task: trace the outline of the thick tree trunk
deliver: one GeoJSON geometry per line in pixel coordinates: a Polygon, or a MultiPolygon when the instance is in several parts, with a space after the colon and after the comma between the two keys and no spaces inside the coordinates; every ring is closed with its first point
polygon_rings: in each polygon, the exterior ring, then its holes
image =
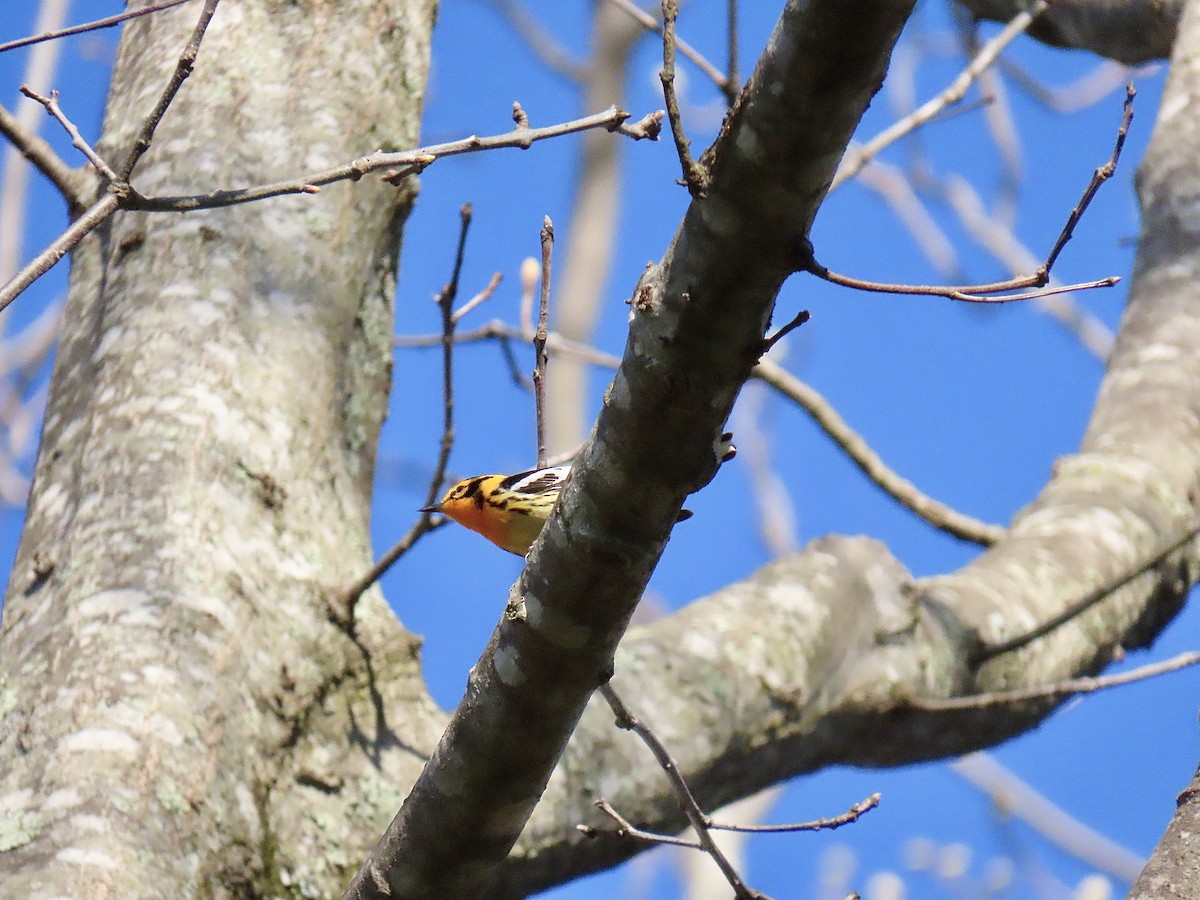
{"type": "MultiPolygon", "coordinates": [[[[363,605],[359,647],[337,631],[323,614],[326,595],[370,566],[368,519],[376,439],[386,408],[391,366],[392,305],[400,231],[412,194],[370,179],[303,196],[193,214],[119,214],[74,253],[69,299],[26,525],[6,596],[0,649],[2,794],[10,827],[1,864],[5,896],[217,896],[268,891],[286,869],[319,880],[319,894],[338,890],[357,854],[345,827],[324,818],[326,768],[348,755],[345,734],[357,724],[363,778],[346,788],[360,800],[359,854],[395,809],[396,797],[374,786],[381,769],[407,784],[439,732],[417,670],[417,647],[374,594],[363,605]],[[393,673],[386,698],[372,697],[362,655],[393,673]],[[334,711],[321,705],[333,683],[353,702],[334,711]],[[322,741],[324,715],[338,744],[322,741]]],[[[241,0],[218,6],[195,67],[132,179],[142,193],[178,194],[255,184],[347,161],[379,148],[415,145],[429,56],[433,0],[290,3],[241,0]]],[[[161,92],[196,20],[196,3],[127,24],[113,78],[101,154],[119,162],[161,92]]]]}

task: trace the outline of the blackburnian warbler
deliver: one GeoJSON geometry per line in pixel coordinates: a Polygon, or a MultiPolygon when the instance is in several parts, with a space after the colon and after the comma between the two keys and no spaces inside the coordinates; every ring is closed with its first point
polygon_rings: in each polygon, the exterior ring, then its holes
{"type": "MultiPolygon", "coordinates": [[[[478,533],[503,549],[521,556],[527,554],[548,519],[571,470],[569,464],[535,469],[511,475],[496,474],[475,476],[458,482],[434,505],[422,508],[421,512],[439,512],[469,529],[478,533]]],[[[724,433],[717,448],[719,462],[730,460],[736,453],[731,433],[724,433]]],[[[691,517],[690,511],[682,509],[678,521],[691,517]]]]}

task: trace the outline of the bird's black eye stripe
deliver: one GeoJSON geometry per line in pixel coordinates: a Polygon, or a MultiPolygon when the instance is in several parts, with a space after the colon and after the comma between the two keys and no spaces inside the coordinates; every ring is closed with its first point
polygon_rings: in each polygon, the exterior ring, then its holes
{"type": "Polygon", "coordinates": [[[457,493],[459,498],[466,499],[477,497],[480,493],[480,487],[486,476],[482,476],[471,479],[462,485],[460,489],[457,493]]]}

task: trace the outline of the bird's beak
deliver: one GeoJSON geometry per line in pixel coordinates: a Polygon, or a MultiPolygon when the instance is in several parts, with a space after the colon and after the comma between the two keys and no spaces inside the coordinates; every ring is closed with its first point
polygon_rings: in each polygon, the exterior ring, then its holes
{"type": "Polygon", "coordinates": [[[441,508],[440,503],[420,508],[418,511],[425,513],[430,513],[439,512],[441,508]]]}

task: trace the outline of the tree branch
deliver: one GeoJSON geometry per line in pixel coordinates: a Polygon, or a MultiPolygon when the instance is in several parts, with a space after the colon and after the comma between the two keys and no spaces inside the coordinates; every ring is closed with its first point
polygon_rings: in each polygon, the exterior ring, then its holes
{"type": "Polygon", "coordinates": [[[0,44],[0,53],[42,42],[111,27],[125,21],[165,10],[192,0],[163,0],[163,2],[153,3],[146,6],[119,14],[87,22],[79,25],[5,42],[0,44]]]}
{"type": "MultiPolygon", "coordinates": [[[[1087,50],[1101,56],[1130,65],[1169,57],[1184,4],[1182,0],[1056,0],[1053,7],[1029,29],[1029,35],[1052,46],[1087,50]]],[[[1023,0],[956,0],[960,4],[978,18],[1007,23],[1027,5],[1023,0]]]]}
{"type": "Polygon", "coordinates": [[[385,884],[395,893],[449,896],[477,893],[507,854],[537,800],[590,694],[608,677],[616,647],[688,493],[701,488],[717,470],[713,451],[738,390],[751,371],[778,288],[795,266],[795,234],[807,232],[842,152],[882,78],[893,43],[912,8],[911,2],[817,2],[789,2],[751,81],[760,90],[742,94],[709,156],[711,182],[702,200],[694,200],[665,259],[646,273],[634,295],[627,352],[592,438],[581,451],[561,500],[530,555],[530,561],[510,596],[509,610],[470,677],[468,691],[429,763],[387,833],[351,885],[348,897],[380,896],[385,884]],[[537,722],[537,729],[513,729],[516,721],[537,722]]]}

